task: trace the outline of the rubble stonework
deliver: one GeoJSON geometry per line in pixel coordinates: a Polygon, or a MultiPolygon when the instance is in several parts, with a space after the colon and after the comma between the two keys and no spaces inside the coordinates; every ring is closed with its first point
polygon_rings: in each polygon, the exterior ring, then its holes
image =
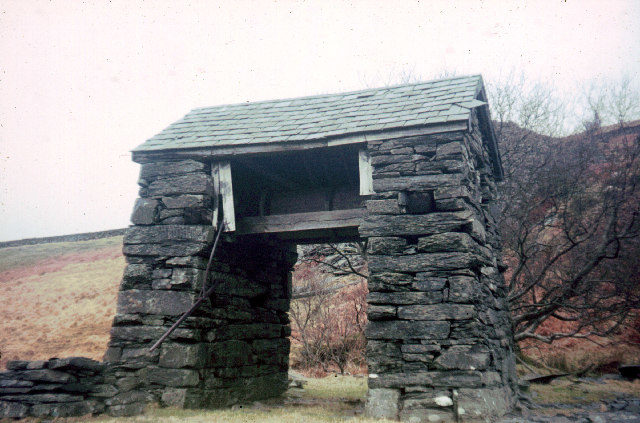
{"type": "Polygon", "coordinates": [[[498,261],[500,244],[494,219],[490,211],[497,195],[488,152],[482,141],[474,113],[472,130],[367,143],[373,162],[373,185],[376,193],[367,203],[368,214],[360,229],[361,236],[368,238],[369,294],[368,301],[367,356],[369,368],[369,393],[366,411],[373,416],[398,418],[404,421],[466,421],[504,414],[513,408],[516,398],[516,379],[511,330],[504,282],[498,261]]]}
{"type": "Polygon", "coordinates": [[[257,400],[282,394],[288,386],[289,322],[287,314],[291,292],[290,270],[296,260],[295,250],[284,244],[253,241],[241,242],[221,240],[212,263],[209,283],[218,286],[212,296],[176,329],[162,345],[151,354],[148,349],[191,305],[201,295],[207,262],[213,242],[214,230],[211,224],[212,185],[208,164],[191,160],[146,163],[141,167],[140,196],[135,205],[132,220],[135,225],[128,230],[124,238],[124,248],[127,264],[118,298],[118,306],[106,359],[120,366],[118,376],[133,390],[152,394],[154,399],[164,404],[189,408],[230,406],[242,401],[257,400]]]}
{"type": "MultiPolygon", "coordinates": [[[[158,349],[149,353],[149,347],[168,330],[202,293],[206,265],[214,241],[211,163],[192,159],[145,162],[140,171],[140,192],[132,213],[132,225],[125,234],[123,251],[127,260],[104,364],[80,358],[34,362],[11,362],[9,371],[0,373],[0,417],[60,416],[107,412],[116,416],[140,414],[149,402],[188,408],[219,407],[281,395],[287,388],[290,325],[287,313],[291,294],[291,269],[296,260],[295,245],[264,238],[223,236],[212,264],[209,284],[216,284],[215,293],[174,331],[158,349]]],[[[369,394],[366,410],[369,415],[409,421],[470,421],[503,414],[513,408],[516,396],[516,380],[511,328],[499,255],[499,238],[491,209],[497,196],[490,156],[473,111],[471,130],[371,141],[367,145],[373,167],[373,187],[376,193],[367,202],[367,215],[358,231],[368,240],[369,296],[367,340],[369,394]]]]}

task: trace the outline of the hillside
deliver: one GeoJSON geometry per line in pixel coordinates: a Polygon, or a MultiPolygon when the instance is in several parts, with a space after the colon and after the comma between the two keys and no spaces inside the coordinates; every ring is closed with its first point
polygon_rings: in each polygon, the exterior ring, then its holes
{"type": "Polygon", "coordinates": [[[37,360],[51,357],[82,356],[101,359],[108,341],[110,325],[115,311],[117,291],[125,263],[122,254],[122,235],[88,241],[60,242],[0,248],[0,350],[0,368],[4,368],[7,361],[14,359],[37,360]]]}

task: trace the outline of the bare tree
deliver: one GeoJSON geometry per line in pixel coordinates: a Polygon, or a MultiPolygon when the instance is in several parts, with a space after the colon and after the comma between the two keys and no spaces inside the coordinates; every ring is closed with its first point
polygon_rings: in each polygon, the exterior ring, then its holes
{"type": "Polygon", "coordinates": [[[629,322],[629,315],[640,306],[637,269],[620,267],[623,263],[632,264],[633,258],[629,251],[638,253],[640,194],[640,127],[630,131],[623,122],[604,128],[600,128],[600,116],[630,116],[630,109],[625,112],[621,109],[629,103],[631,84],[626,83],[604,92],[598,101],[589,100],[593,120],[587,131],[568,137],[552,137],[564,130],[564,122],[557,117],[563,113],[562,101],[555,98],[550,90],[540,85],[522,94],[515,83],[494,86],[490,100],[497,118],[496,130],[503,156],[506,178],[502,191],[501,229],[504,243],[504,257],[510,268],[506,275],[516,340],[532,339],[549,343],[561,338],[606,336],[618,331],[629,322]],[[557,325],[566,330],[551,330],[550,320],[565,323],[557,325]],[[601,109],[602,105],[615,106],[617,110],[601,109]]]}

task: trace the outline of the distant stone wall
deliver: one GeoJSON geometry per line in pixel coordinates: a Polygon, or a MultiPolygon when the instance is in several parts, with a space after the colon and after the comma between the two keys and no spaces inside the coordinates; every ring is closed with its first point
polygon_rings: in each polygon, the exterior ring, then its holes
{"type": "Polygon", "coordinates": [[[372,158],[375,195],[367,203],[368,215],[360,229],[361,236],[368,238],[369,296],[367,339],[367,353],[369,368],[369,396],[367,411],[371,416],[395,418],[412,422],[473,420],[503,414],[512,409],[516,396],[516,379],[511,330],[504,282],[497,259],[500,246],[495,222],[490,212],[496,193],[488,152],[484,147],[475,115],[472,130],[427,136],[371,142],[367,145],[372,158]]]}
{"type": "Polygon", "coordinates": [[[48,243],[71,242],[94,240],[124,235],[126,228],[118,229],[95,232],[48,237],[32,238],[10,241],[0,242],[0,248],[16,247],[20,246],[44,244],[48,243]]]}

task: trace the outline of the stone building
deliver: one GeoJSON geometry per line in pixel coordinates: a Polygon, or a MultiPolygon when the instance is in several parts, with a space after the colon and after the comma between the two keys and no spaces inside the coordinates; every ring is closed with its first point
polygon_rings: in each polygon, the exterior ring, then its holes
{"type": "MultiPolygon", "coordinates": [[[[498,257],[499,239],[491,210],[502,168],[480,75],[338,94],[195,109],[133,151],[133,160],[141,164],[140,191],[124,241],[126,264],[108,350],[90,389],[74,401],[91,402],[92,411],[122,415],[140,413],[149,400],[182,407],[220,407],[281,395],[287,388],[290,325],[287,313],[291,294],[291,273],[297,244],[367,240],[369,277],[367,348],[369,371],[368,415],[411,421],[470,421],[500,415],[512,409],[516,399],[516,380],[511,329],[498,257]],[[152,352],[148,350],[208,289],[213,293],[152,352]],[[212,259],[208,260],[219,228],[224,229],[212,259]]],[[[28,374],[50,368],[17,361],[3,378],[17,385],[24,378],[31,380],[18,400],[0,389],[0,402],[7,409],[21,405],[23,414],[53,415],[52,407],[21,399],[35,395],[39,381],[28,374]]]]}

